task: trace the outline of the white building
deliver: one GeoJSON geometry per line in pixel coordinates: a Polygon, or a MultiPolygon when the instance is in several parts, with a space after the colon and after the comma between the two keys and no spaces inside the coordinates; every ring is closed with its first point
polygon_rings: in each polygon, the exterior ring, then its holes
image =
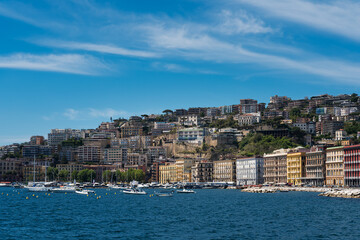
{"type": "Polygon", "coordinates": [[[240,115],[236,115],[235,118],[238,122],[240,126],[248,126],[252,125],[256,123],[259,123],[261,119],[261,113],[259,112],[257,113],[249,113],[240,115]]]}
{"type": "Polygon", "coordinates": [[[264,182],[263,175],[263,169],[264,161],[262,157],[254,157],[250,158],[236,159],[236,181],[237,185],[256,185],[261,184],[264,182]]]}
{"type": "Polygon", "coordinates": [[[178,122],[183,125],[186,126],[197,126],[201,125],[201,120],[199,116],[195,115],[188,115],[186,116],[182,116],[178,117],[178,122]]]}
{"type": "Polygon", "coordinates": [[[206,129],[204,128],[186,128],[178,131],[178,141],[181,142],[186,142],[200,144],[203,142],[204,138],[206,135],[206,129]]]}
{"type": "Polygon", "coordinates": [[[53,146],[55,146],[59,144],[63,141],[67,140],[71,138],[81,138],[81,132],[80,130],[72,129],[52,129],[50,133],[48,135],[48,145],[53,146]]]}
{"type": "Polygon", "coordinates": [[[315,134],[316,132],[316,123],[314,122],[308,122],[306,123],[293,123],[293,127],[297,127],[301,129],[301,130],[311,134],[315,134]]]}
{"type": "Polygon", "coordinates": [[[347,135],[347,132],[345,130],[341,129],[336,131],[335,132],[335,140],[340,141],[345,139],[347,135]]]}

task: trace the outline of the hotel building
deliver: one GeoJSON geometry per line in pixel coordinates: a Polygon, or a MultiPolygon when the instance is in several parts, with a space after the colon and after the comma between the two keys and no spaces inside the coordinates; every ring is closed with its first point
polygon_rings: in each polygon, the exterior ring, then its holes
{"type": "Polygon", "coordinates": [[[352,146],[348,146],[344,147],[344,175],[345,185],[352,187],[359,187],[360,185],[360,145],[354,145],[352,146]]]}
{"type": "Polygon", "coordinates": [[[340,146],[336,147],[331,147],[326,149],[326,185],[340,186],[344,186],[344,148],[343,146],[340,146]]]}

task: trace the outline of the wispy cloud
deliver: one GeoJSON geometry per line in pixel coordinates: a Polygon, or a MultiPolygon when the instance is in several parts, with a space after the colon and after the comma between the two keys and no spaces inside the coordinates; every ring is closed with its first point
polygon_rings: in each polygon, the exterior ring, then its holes
{"type": "MultiPolygon", "coordinates": [[[[271,69],[279,69],[296,71],[304,73],[313,74],[329,78],[333,81],[345,82],[349,84],[360,84],[360,63],[351,63],[339,60],[329,60],[325,58],[317,56],[312,56],[311,58],[298,60],[284,56],[280,56],[272,54],[266,54],[246,49],[240,45],[231,44],[231,43],[214,38],[204,33],[201,34],[189,32],[186,28],[165,28],[162,26],[152,26],[148,28],[149,34],[149,44],[153,44],[154,47],[166,49],[168,54],[172,54],[188,58],[194,58],[202,60],[229,63],[245,63],[260,64],[271,69]]],[[[306,54],[308,58],[312,54],[306,54]]]]}
{"type": "Polygon", "coordinates": [[[273,0],[262,1],[242,0],[237,0],[236,2],[248,4],[261,9],[272,16],[283,19],[306,25],[310,27],[333,33],[339,35],[355,40],[360,41],[360,3],[357,1],[325,1],[319,2],[303,0],[289,0],[285,1],[273,0]]]}
{"type": "Polygon", "coordinates": [[[112,109],[112,108],[99,109],[89,108],[88,111],[88,115],[95,118],[105,117],[109,118],[110,117],[125,117],[130,116],[128,115],[130,114],[125,111],[112,109]]]}
{"type": "Polygon", "coordinates": [[[67,110],[62,114],[71,120],[77,119],[79,115],[80,111],[70,108],[69,109],[65,109],[67,110]]]}
{"type": "Polygon", "coordinates": [[[247,34],[251,33],[252,34],[269,33],[273,31],[272,27],[265,26],[265,23],[261,19],[253,17],[244,11],[239,11],[235,13],[229,10],[223,10],[219,16],[220,23],[219,26],[212,28],[215,31],[230,35],[237,34],[247,34]]]}
{"type": "Polygon", "coordinates": [[[56,54],[40,55],[19,53],[6,56],[0,56],[0,68],[17,69],[30,70],[43,71],[58,72],[78,74],[85,75],[97,75],[101,72],[108,68],[104,63],[95,58],[91,56],[75,54],[66,54],[54,55],[56,54]]]}
{"type": "Polygon", "coordinates": [[[81,50],[97,52],[110,54],[127,56],[134,57],[149,58],[153,58],[158,57],[158,54],[153,52],[148,51],[132,50],[111,45],[95,44],[91,43],[75,42],[68,41],[48,40],[39,40],[34,42],[40,45],[53,47],[66,49],[77,50],[81,50]]]}

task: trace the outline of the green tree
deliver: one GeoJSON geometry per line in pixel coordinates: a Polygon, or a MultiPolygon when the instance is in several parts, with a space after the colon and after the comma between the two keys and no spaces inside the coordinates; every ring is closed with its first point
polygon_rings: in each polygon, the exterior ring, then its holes
{"type": "Polygon", "coordinates": [[[139,182],[143,182],[145,179],[145,174],[142,170],[138,169],[139,170],[135,170],[134,173],[134,179],[139,182]]]}
{"type": "Polygon", "coordinates": [[[58,175],[59,175],[59,180],[62,181],[68,181],[69,176],[69,172],[66,170],[64,169],[60,171],[58,175]]]}
{"type": "Polygon", "coordinates": [[[105,170],[104,172],[103,170],[102,176],[104,181],[106,182],[110,182],[111,180],[112,172],[109,170],[105,170]]]}
{"type": "Polygon", "coordinates": [[[51,182],[52,181],[53,181],[57,179],[58,175],[59,172],[57,168],[52,167],[48,167],[47,170],[47,176],[51,182]]]}
{"type": "Polygon", "coordinates": [[[78,174],[79,172],[75,170],[75,172],[74,170],[71,174],[71,181],[78,180],[78,174]]]}

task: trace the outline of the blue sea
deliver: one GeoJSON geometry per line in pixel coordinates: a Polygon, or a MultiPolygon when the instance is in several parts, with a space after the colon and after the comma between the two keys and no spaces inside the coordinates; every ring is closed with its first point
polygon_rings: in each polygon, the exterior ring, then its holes
{"type": "Polygon", "coordinates": [[[348,199],[319,197],[317,193],[295,192],[267,194],[243,193],[238,190],[197,190],[197,194],[176,194],[172,197],[163,197],[151,196],[154,190],[147,190],[149,195],[125,195],[119,191],[102,189],[95,190],[97,195],[80,195],[73,193],[52,193],[48,196],[44,193],[32,193],[22,189],[0,188],[0,233],[1,239],[313,239],[360,239],[360,199],[348,199]]]}

